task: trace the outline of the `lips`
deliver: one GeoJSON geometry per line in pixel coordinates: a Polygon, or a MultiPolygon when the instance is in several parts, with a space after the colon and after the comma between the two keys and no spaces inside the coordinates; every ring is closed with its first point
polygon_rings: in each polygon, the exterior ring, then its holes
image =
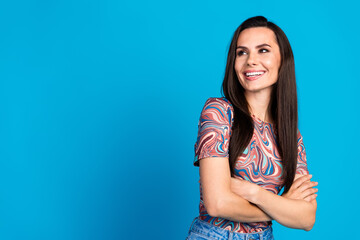
{"type": "Polygon", "coordinates": [[[263,76],[264,75],[266,71],[262,70],[247,70],[249,71],[244,71],[243,74],[246,80],[252,81],[257,79],[263,76]]]}

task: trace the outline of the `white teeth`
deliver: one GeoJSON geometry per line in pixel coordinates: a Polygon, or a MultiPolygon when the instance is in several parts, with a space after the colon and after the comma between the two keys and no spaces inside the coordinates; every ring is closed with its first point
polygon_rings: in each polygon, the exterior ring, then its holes
{"type": "Polygon", "coordinates": [[[254,76],[261,75],[265,72],[250,72],[246,73],[246,76],[254,76]]]}

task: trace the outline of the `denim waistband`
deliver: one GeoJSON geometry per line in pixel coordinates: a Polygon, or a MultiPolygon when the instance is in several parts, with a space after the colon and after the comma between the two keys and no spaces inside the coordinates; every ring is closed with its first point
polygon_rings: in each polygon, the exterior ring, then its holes
{"type": "Polygon", "coordinates": [[[270,226],[263,231],[259,232],[251,233],[239,233],[231,231],[218,227],[200,219],[197,216],[193,221],[190,227],[189,232],[194,232],[200,234],[209,238],[209,239],[224,240],[272,240],[273,238],[272,227],[270,226]]]}

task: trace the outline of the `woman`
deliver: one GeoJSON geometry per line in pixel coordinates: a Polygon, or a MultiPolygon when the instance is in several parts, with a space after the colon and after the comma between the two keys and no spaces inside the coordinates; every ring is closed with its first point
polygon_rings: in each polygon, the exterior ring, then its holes
{"type": "Polygon", "coordinates": [[[187,239],[273,239],[271,220],[275,220],[286,227],[310,230],[315,222],[317,182],[312,181],[307,169],[306,156],[301,134],[298,130],[296,83],[293,54],[287,37],[279,27],[262,16],[246,19],[235,31],[229,50],[224,80],[222,86],[224,98],[208,98],[200,116],[198,137],[195,146],[195,158],[194,165],[200,167],[200,214],[191,224],[187,239]],[[284,187],[284,193],[280,197],[278,193],[284,187]]]}

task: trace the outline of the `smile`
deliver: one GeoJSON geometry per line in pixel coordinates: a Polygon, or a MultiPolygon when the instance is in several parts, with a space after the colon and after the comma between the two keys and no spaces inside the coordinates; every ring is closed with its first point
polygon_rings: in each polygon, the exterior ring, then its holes
{"type": "Polygon", "coordinates": [[[256,71],[252,72],[244,72],[244,75],[247,80],[255,80],[261,77],[265,72],[266,71],[256,71]]]}

